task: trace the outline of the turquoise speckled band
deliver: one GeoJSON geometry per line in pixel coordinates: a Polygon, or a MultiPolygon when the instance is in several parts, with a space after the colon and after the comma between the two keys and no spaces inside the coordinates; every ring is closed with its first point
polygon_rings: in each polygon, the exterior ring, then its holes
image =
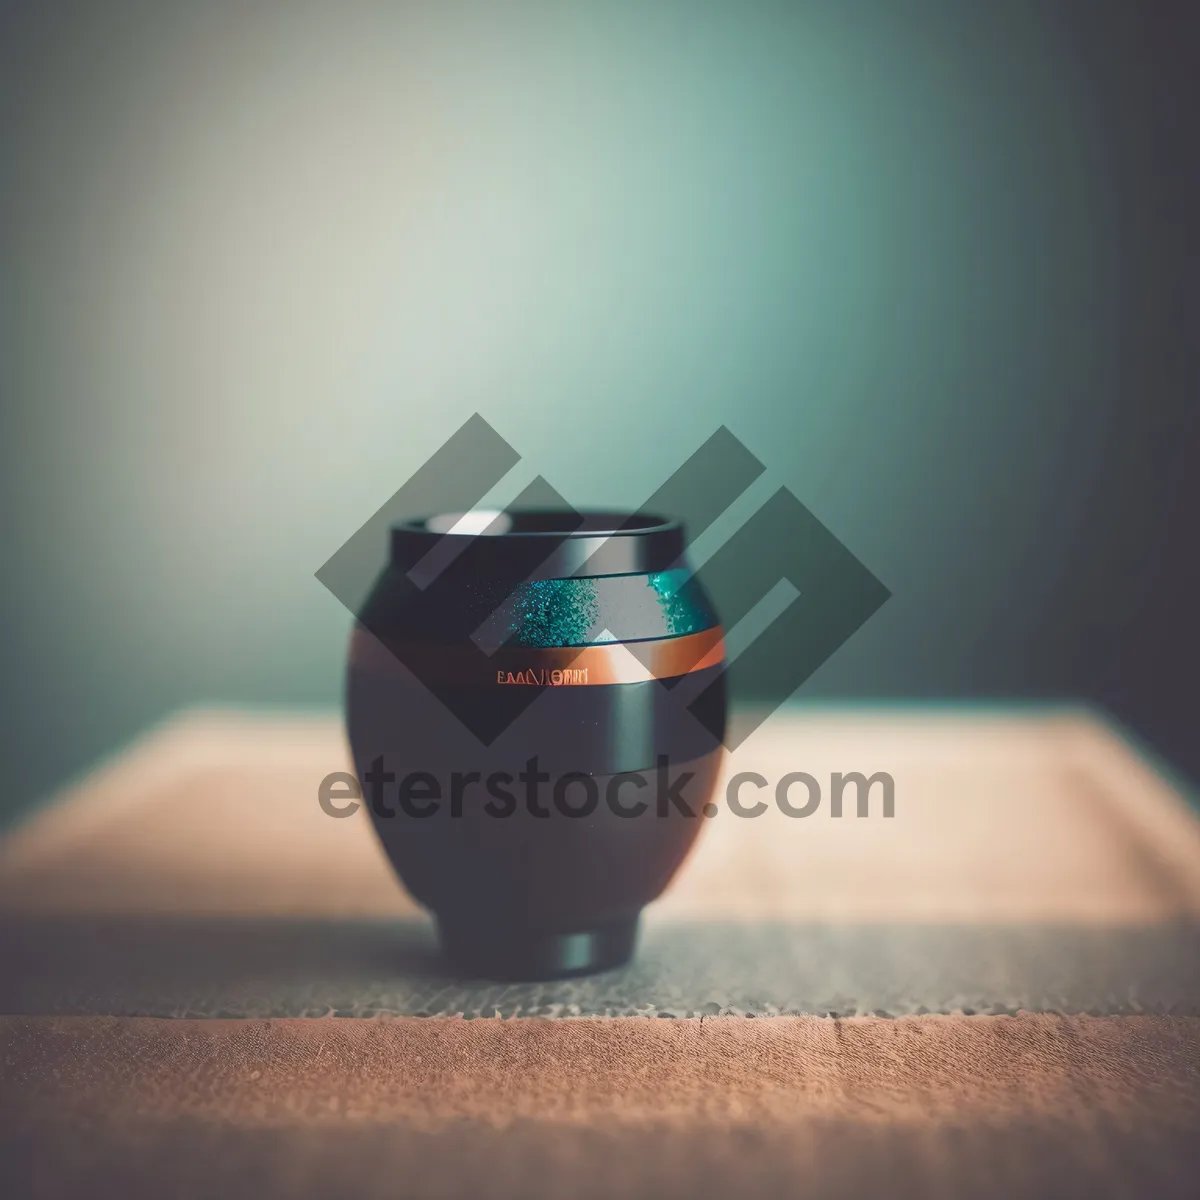
{"type": "Polygon", "coordinates": [[[510,597],[498,603],[491,616],[482,623],[481,633],[494,643],[537,648],[585,646],[611,642],[685,636],[711,629],[720,624],[689,569],[676,569],[651,574],[534,580],[521,584],[510,597]]]}

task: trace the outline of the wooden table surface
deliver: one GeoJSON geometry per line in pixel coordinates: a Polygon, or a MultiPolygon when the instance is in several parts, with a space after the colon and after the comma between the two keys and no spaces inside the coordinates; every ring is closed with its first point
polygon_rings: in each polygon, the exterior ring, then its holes
{"type": "Polygon", "coordinates": [[[608,1195],[743,1194],[1194,1194],[1200,1155],[1200,822],[1175,790],[1104,721],[1083,711],[840,710],[779,713],[726,763],[776,780],[789,772],[888,771],[895,780],[895,815],[789,818],[774,809],[751,821],[720,810],[667,895],[647,913],[638,959],[630,967],[575,981],[510,986],[451,978],[437,957],[428,922],[396,885],[363,814],[333,821],[316,805],[317,783],[348,760],[336,718],[212,711],[184,714],[118,755],[0,844],[0,1016],[4,1167],[25,1192],[174,1193],[608,1195]]]}

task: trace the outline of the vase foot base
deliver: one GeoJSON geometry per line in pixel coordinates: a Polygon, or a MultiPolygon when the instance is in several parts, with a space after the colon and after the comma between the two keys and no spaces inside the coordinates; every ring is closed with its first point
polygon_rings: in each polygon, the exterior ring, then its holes
{"type": "Polygon", "coordinates": [[[566,933],[504,929],[459,925],[438,920],[439,938],[444,955],[456,973],[472,977],[511,981],[551,979],[597,972],[623,965],[631,958],[636,944],[638,916],[590,929],[566,933]]]}

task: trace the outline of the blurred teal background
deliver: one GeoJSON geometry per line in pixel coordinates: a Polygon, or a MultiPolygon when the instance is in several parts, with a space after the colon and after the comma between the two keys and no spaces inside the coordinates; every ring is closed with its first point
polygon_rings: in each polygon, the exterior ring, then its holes
{"type": "Polygon", "coordinates": [[[1187,6],[1004,4],[168,4],[8,3],[0,16],[0,462],[5,519],[0,732],[8,813],[30,804],[171,708],[204,700],[336,705],[349,618],[312,572],[476,409],[525,456],[511,490],[540,472],[576,504],[635,504],[722,423],[769,467],[741,515],[786,484],[890,587],[895,596],[802,690],[804,697],[1085,697],[1110,707],[1182,767],[1200,774],[1197,632],[1197,308],[1196,28],[1187,6]]]}

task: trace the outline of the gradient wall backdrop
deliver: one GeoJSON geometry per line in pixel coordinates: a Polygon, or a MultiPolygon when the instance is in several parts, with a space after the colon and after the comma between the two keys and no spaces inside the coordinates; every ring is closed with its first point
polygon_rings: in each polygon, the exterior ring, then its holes
{"type": "Polygon", "coordinates": [[[5,514],[1,723],[8,811],[33,801],[172,707],[205,700],[337,703],[348,617],[312,572],[475,409],[526,455],[515,486],[539,471],[577,503],[635,503],[722,422],[767,463],[770,477],[749,503],[787,484],[893,589],[894,599],[804,687],[804,697],[1085,696],[1108,705],[1184,766],[1200,773],[1197,421],[1197,26],[1189,5],[619,3],[524,6],[112,3],[5,4],[0,17],[0,461],[5,514]]]}

